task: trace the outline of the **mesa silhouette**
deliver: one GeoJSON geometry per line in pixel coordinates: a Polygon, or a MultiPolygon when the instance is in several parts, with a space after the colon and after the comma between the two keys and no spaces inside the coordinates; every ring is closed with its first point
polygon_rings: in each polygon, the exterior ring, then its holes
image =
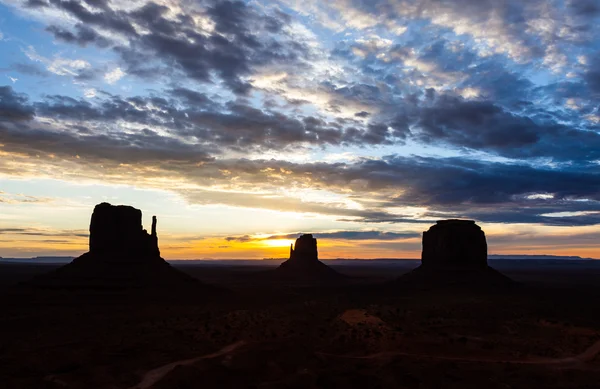
{"type": "Polygon", "coordinates": [[[142,212],[134,207],[121,205],[115,206],[108,203],[102,203],[95,206],[90,222],[89,252],[85,253],[68,264],[54,271],[31,280],[31,285],[44,288],[89,289],[140,289],[151,290],[191,288],[213,288],[203,284],[196,279],[170,266],[160,255],[157,232],[157,219],[153,215],[152,228],[150,235],[142,226],[142,212]]]}
{"type": "Polygon", "coordinates": [[[421,265],[407,274],[400,277],[396,282],[404,285],[419,286],[430,288],[454,286],[463,287],[484,286],[494,287],[512,284],[512,280],[487,265],[487,244],[484,231],[472,220],[449,219],[437,221],[436,225],[431,226],[428,231],[423,231],[421,265]]]}
{"type": "Polygon", "coordinates": [[[318,259],[317,239],[311,234],[303,234],[295,241],[295,245],[290,245],[290,255],[289,259],[281,264],[274,272],[277,277],[288,279],[293,279],[305,281],[317,281],[321,280],[342,279],[345,277],[329,267],[318,259]]]}

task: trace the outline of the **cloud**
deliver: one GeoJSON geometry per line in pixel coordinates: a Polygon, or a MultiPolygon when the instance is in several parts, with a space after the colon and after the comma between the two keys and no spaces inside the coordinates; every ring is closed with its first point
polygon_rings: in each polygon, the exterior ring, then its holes
{"type": "Polygon", "coordinates": [[[107,31],[119,35],[121,40],[126,40],[126,45],[115,41],[114,49],[125,65],[124,73],[145,77],[155,76],[159,71],[163,74],[175,74],[181,72],[190,78],[200,82],[213,83],[213,73],[229,88],[237,94],[247,94],[251,86],[245,79],[255,67],[295,62],[306,55],[307,49],[287,35],[283,27],[291,21],[289,16],[277,10],[264,15],[253,7],[239,1],[208,1],[186,7],[186,13],[174,12],[174,8],[149,2],[140,7],[127,10],[120,9],[116,4],[103,3],[101,12],[95,12],[75,1],[53,1],[47,2],[38,1],[28,6],[38,9],[52,8],[62,10],[78,21],[76,25],[77,32],[73,33],[61,27],[52,27],[48,30],[58,39],[81,45],[92,43],[105,48],[108,44],[97,30],[107,31]]]}
{"type": "Polygon", "coordinates": [[[513,253],[517,250],[532,249],[530,248],[538,249],[541,247],[551,250],[556,247],[564,250],[596,247],[598,234],[596,232],[580,231],[571,231],[559,228],[559,231],[521,231],[502,233],[487,234],[488,245],[492,254],[508,245],[513,253]]]}
{"type": "MultiPolygon", "coordinates": [[[[124,144],[123,148],[113,149],[101,143],[104,139],[87,138],[85,151],[67,143],[66,148],[69,152],[61,151],[65,140],[50,143],[44,138],[32,138],[20,144],[22,153],[27,146],[31,153],[41,153],[40,145],[65,159],[76,152],[83,156],[77,160],[78,170],[66,169],[71,173],[110,181],[156,185],[166,181],[165,188],[177,192],[190,204],[221,204],[231,206],[328,215],[355,223],[430,223],[440,218],[461,217],[496,223],[535,223],[553,225],[581,225],[598,224],[600,171],[597,164],[566,166],[560,168],[488,162],[462,158],[433,158],[392,156],[381,159],[360,159],[347,163],[296,163],[274,160],[218,159],[191,160],[178,145],[161,155],[153,150],[151,140],[137,137],[128,139],[146,147],[135,154],[132,145],[124,144]],[[302,200],[284,192],[276,193],[283,188],[303,188],[304,186],[323,193],[337,193],[343,196],[338,200],[318,202],[302,200]],[[416,214],[401,209],[414,206],[423,208],[416,214]],[[560,212],[570,212],[574,214],[552,215],[560,212]],[[98,169],[98,162],[103,163],[103,169],[98,169]],[[167,182],[180,182],[175,187],[167,182]],[[357,206],[350,207],[348,201],[354,202],[357,206]],[[135,179],[129,177],[135,171],[135,179]]],[[[43,162],[49,167],[67,162],[46,157],[43,162]]],[[[21,172],[26,171],[26,164],[20,163],[21,172]]],[[[15,150],[15,145],[11,144],[9,150],[15,150]]]]}
{"type": "Polygon", "coordinates": [[[596,97],[600,96],[600,53],[598,53],[593,59],[588,69],[584,74],[584,78],[591,91],[595,94],[596,97]]]}
{"type": "Polygon", "coordinates": [[[49,203],[53,199],[45,197],[33,196],[21,194],[8,193],[0,191],[0,203],[9,204],[22,204],[45,203],[49,203]]]}
{"type": "Polygon", "coordinates": [[[66,43],[75,44],[84,47],[88,45],[93,44],[101,48],[109,47],[110,41],[92,29],[82,24],[77,24],[75,27],[75,32],[72,32],[59,26],[52,25],[47,27],[46,31],[50,32],[56,39],[66,43]]]}
{"type": "Polygon", "coordinates": [[[26,75],[40,77],[47,77],[51,74],[47,70],[35,64],[25,63],[15,63],[10,66],[9,69],[16,72],[26,75]]]}
{"type": "Polygon", "coordinates": [[[0,127],[3,122],[20,122],[30,120],[33,118],[34,114],[33,108],[28,103],[27,95],[15,93],[11,86],[0,86],[0,127]]]}
{"type": "MultiPolygon", "coordinates": [[[[415,232],[388,232],[373,230],[368,231],[345,231],[323,232],[309,232],[319,239],[344,240],[372,240],[391,241],[419,238],[422,234],[415,232]]],[[[303,233],[290,233],[292,234],[278,235],[274,235],[264,238],[260,238],[261,240],[284,239],[296,239],[303,233]]]]}
{"type": "Polygon", "coordinates": [[[28,228],[0,228],[0,235],[14,235],[42,237],[88,237],[89,233],[85,231],[79,230],[52,230],[48,229],[28,228]]]}
{"type": "Polygon", "coordinates": [[[126,75],[126,73],[121,70],[122,69],[118,67],[113,70],[109,72],[104,75],[104,80],[109,84],[113,84],[120,80],[120,79],[126,75]]]}
{"type": "MultiPolygon", "coordinates": [[[[368,222],[425,222],[446,217],[467,217],[488,222],[539,223],[553,225],[576,225],[597,224],[600,205],[598,180],[600,173],[597,166],[577,167],[561,170],[519,165],[510,165],[457,158],[446,159],[389,157],[383,160],[363,160],[352,164],[336,163],[291,164],[280,161],[246,161],[227,165],[227,169],[241,182],[251,179],[250,185],[269,182],[273,185],[285,187],[309,181],[314,189],[351,192],[366,209],[353,211],[332,208],[328,211],[319,211],[338,215],[351,214],[353,218],[340,219],[368,222]],[[402,215],[391,210],[407,206],[420,206],[427,210],[416,216],[402,215]],[[548,213],[567,211],[592,212],[586,216],[548,217],[548,213]],[[262,172],[283,169],[290,174],[275,177],[262,172]],[[546,196],[535,196],[542,193],[546,196]]],[[[264,207],[270,207],[269,196],[261,196],[263,200],[245,206],[258,207],[261,201],[264,207]]],[[[240,202],[245,196],[239,194],[240,202]]],[[[229,201],[236,203],[235,197],[229,201]]]]}
{"type": "MultiPolygon", "coordinates": [[[[117,138],[125,138],[133,135],[121,131],[121,126],[127,123],[129,128],[136,128],[147,134],[154,133],[145,127],[161,129],[168,133],[160,139],[182,147],[202,146],[215,150],[220,147],[227,147],[233,150],[244,151],[267,149],[281,149],[291,145],[388,144],[407,135],[404,131],[389,131],[388,126],[382,123],[369,124],[364,128],[358,128],[353,121],[345,125],[338,122],[329,122],[315,116],[288,116],[279,112],[271,112],[252,107],[246,101],[232,102],[223,105],[215,103],[202,94],[181,87],[169,91],[172,98],[158,97],[133,97],[125,99],[113,95],[96,104],[66,96],[56,95],[47,96],[45,100],[20,109],[34,111],[38,116],[86,127],[90,133],[107,130],[117,138]]],[[[72,137],[64,128],[60,131],[54,131],[53,136],[72,137]]],[[[44,125],[48,131],[52,126],[51,122],[44,125]]],[[[27,100],[23,97],[20,101],[23,105],[27,100]]],[[[15,134],[23,138],[27,133],[15,134]]]]}
{"type": "Polygon", "coordinates": [[[4,146],[2,152],[76,162],[96,173],[100,164],[104,175],[122,175],[121,169],[136,170],[140,178],[146,170],[153,175],[190,182],[201,187],[175,189],[191,203],[214,204],[331,215],[350,220],[369,222],[414,222],[434,217],[424,213],[419,218],[390,212],[389,207],[423,206],[446,216],[474,217],[484,221],[517,222],[537,222],[551,224],[596,224],[597,215],[589,214],[555,218],[543,215],[559,211],[597,211],[599,198],[599,165],[586,159],[597,155],[597,134],[576,130],[571,133],[562,126],[539,128],[534,122],[522,120],[490,103],[443,97],[433,103],[438,110],[423,111],[427,120],[420,124],[420,137],[467,147],[490,148],[505,154],[526,153],[543,156],[542,150],[555,150],[555,156],[571,162],[550,167],[537,164],[488,162],[465,158],[433,158],[390,156],[379,159],[358,159],[348,163],[295,163],[280,161],[217,158],[223,145],[237,151],[245,147],[283,147],[299,142],[316,142],[340,143],[353,141],[359,144],[385,142],[386,126],[368,125],[365,132],[343,131],[335,127],[328,133],[324,122],[308,118],[301,120],[271,115],[245,105],[229,105],[229,114],[209,111],[215,106],[204,95],[181,89],[172,92],[182,95],[178,103],[196,106],[198,110],[179,111],[174,101],[160,97],[135,97],[127,99],[112,96],[98,104],[63,96],[49,96],[43,101],[31,105],[27,98],[7,86],[0,88],[0,141],[4,146]],[[360,207],[351,208],[346,201],[326,202],[305,201],[272,191],[278,188],[297,188],[306,187],[337,193],[352,193],[360,207]],[[546,145],[543,137],[562,139],[562,145],[546,145]],[[530,197],[540,193],[552,195],[549,199],[530,197]],[[531,140],[526,133],[530,127],[535,130],[531,140]],[[121,127],[123,122],[129,123],[129,130],[121,127]],[[213,185],[221,185],[221,189],[208,189],[213,185]],[[161,129],[161,134],[148,128],[161,129]]]}
{"type": "Polygon", "coordinates": [[[60,57],[56,57],[52,59],[47,58],[38,54],[33,46],[29,46],[24,52],[29,59],[35,62],[40,62],[44,64],[49,72],[62,76],[70,75],[71,76],[77,76],[79,72],[90,68],[91,66],[87,61],[80,59],[68,59],[60,57]]]}
{"type": "Polygon", "coordinates": [[[97,93],[96,89],[94,88],[88,88],[84,90],[84,96],[87,98],[92,98],[96,97],[97,93]]]}
{"type": "Polygon", "coordinates": [[[64,170],[65,175],[164,187],[181,195],[188,202],[324,215],[354,223],[421,223],[445,217],[469,217],[492,223],[535,223],[551,225],[593,225],[598,223],[600,139],[598,129],[600,82],[597,57],[598,7],[593,1],[544,2],[540,1],[356,1],[350,0],[286,2],[291,8],[243,2],[219,1],[178,2],[38,1],[28,1],[28,15],[37,15],[50,25],[45,29],[58,41],[95,50],[109,58],[111,68],[94,68],[86,59],[64,58],[64,54],[41,56],[33,47],[23,50],[32,63],[10,66],[24,76],[69,76],[84,85],[72,92],[49,92],[33,101],[8,85],[0,88],[0,140],[3,155],[0,170],[17,175],[64,170]],[[102,91],[101,80],[114,84],[126,74],[131,81],[148,81],[151,89],[120,96],[102,91]],[[313,22],[347,34],[323,36],[313,22]],[[297,194],[310,189],[323,194],[323,201],[297,194]],[[322,163],[345,153],[353,156],[345,163],[322,163]]]}
{"type": "MultiPolygon", "coordinates": [[[[97,162],[130,163],[139,163],[150,160],[189,161],[195,163],[211,159],[208,153],[196,145],[188,144],[174,138],[162,136],[145,128],[131,133],[117,131],[93,132],[85,123],[80,126],[78,122],[66,127],[64,121],[57,126],[52,125],[52,120],[48,123],[33,122],[35,109],[45,115],[52,115],[54,119],[64,119],[68,121],[77,117],[81,119],[98,119],[100,114],[87,101],[58,96],[51,96],[46,104],[39,104],[35,108],[27,103],[27,98],[14,92],[11,87],[0,87],[0,143],[4,144],[3,151],[18,153],[34,156],[41,154],[59,156],[63,158],[71,158],[78,156],[97,162]]],[[[132,115],[136,109],[131,108],[132,115]]]]}
{"type": "MultiPolygon", "coordinates": [[[[388,232],[373,230],[368,231],[343,231],[325,232],[307,231],[313,234],[317,239],[338,240],[361,241],[365,240],[388,241],[393,241],[419,238],[422,234],[415,232],[388,232]]],[[[258,241],[286,239],[284,240],[294,240],[304,233],[299,232],[297,233],[282,234],[265,236],[251,236],[247,235],[239,236],[233,236],[225,237],[224,240],[229,241],[234,241],[244,243],[258,241]]]]}
{"type": "Polygon", "coordinates": [[[543,115],[521,115],[513,113],[490,101],[480,100],[475,101],[449,96],[440,96],[433,105],[425,107],[420,111],[417,125],[420,130],[416,135],[420,140],[429,143],[444,143],[476,150],[487,150],[506,157],[517,158],[547,157],[557,160],[572,160],[582,157],[586,160],[600,159],[600,154],[597,150],[600,145],[600,134],[585,128],[562,124],[563,119],[545,111],[543,115]]]}
{"type": "MultiPolygon", "coordinates": [[[[297,41],[297,28],[293,32],[287,27],[295,24],[292,17],[275,9],[261,9],[243,3],[225,2],[205,2],[186,10],[185,15],[179,8],[151,3],[126,9],[107,3],[98,8],[104,12],[96,12],[69,2],[52,1],[45,6],[62,9],[92,28],[108,30],[121,34],[128,44],[115,44],[115,51],[121,58],[122,66],[106,74],[105,78],[110,84],[126,73],[134,76],[178,78],[182,76],[204,83],[215,83],[215,74],[230,90],[242,95],[249,93],[252,85],[262,87],[266,92],[280,94],[291,102],[300,94],[327,116],[354,118],[357,122],[334,123],[324,117],[304,117],[301,121],[291,115],[235,101],[206,112],[185,112],[188,118],[175,120],[185,128],[185,135],[204,139],[207,132],[221,132],[219,142],[240,148],[258,146],[272,148],[294,143],[317,145],[381,145],[402,143],[408,140],[443,146],[449,145],[488,152],[511,158],[551,157],[563,160],[573,158],[578,147],[589,144],[588,153],[593,157],[598,137],[578,122],[567,127],[551,108],[541,107],[534,112],[534,96],[526,96],[533,88],[529,81],[505,69],[505,64],[491,54],[484,63],[476,45],[440,37],[437,31],[423,33],[439,36],[431,43],[424,37],[403,46],[373,32],[357,37],[352,43],[368,54],[383,51],[387,60],[365,59],[362,82],[348,81],[348,71],[342,74],[343,85],[337,85],[334,78],[316,85],[294,85],[299,81],[287,73],[279,83],[266,86],[256,75],[259,69],[317,70],[310,60],[317,58],[310,40],[297,41]],[[374,64],[391,70],[400,63],[411,77],[400,78],[384,70],[373,71],[368,68],[374,64]],[[567,139],[567,146],[559,148],[553,146],[561,138],[567,139]],[[343,114],[349,107],[354,108],[349,115],[343,114]],[[427,90],[426,99],[422,98],[425,86],[427,90]]],[[[526,37],[506,23],[513,19],[522,25],[535,16],[536,6],[524,6],[516,2],[505,10],[492,1],[478,4],[468,0],[461,0],[460,4],[423,2],[421,8],[404,1],[404,9],[381,0],[369,5],[345,1],[332,3],[330,9],[366,21],[385,10],[382,28],[394,25],[402,18],[424,18],[436,25],[452,25],[455,29],[486,38],[490,45],[502,47],[505,36],[515,37],[521,51],[536,56],[537,41],[526,37]],[[444,12],[456,14],[457,20],[470,20],[478,26],[493,21],[491,29],[500,35],[492,37],[486,32],[446,19],[444,12]]],[[[79,69],[78,78],[89,79],[89,69],[79,69]]],[[[593,73],[589,72],[588,78],[593,86],[593,73]]]]}
{"type": "Polygon", "coordinates": [[[282,195],[254,193],[248,190],[242,191],[236,191],[197,189],[182,189],[177,191],[188,203],[204,205],[211,204],[217,204],[238,207],[264,209],[282,212],[305,213],[311,214],[328,215],[359,219],[374,218],[386,216],[386,212],[355,209],[348,209],[343,202],[318,202],[304,201],[300,199],[282,195]]]}
{"type": "Polygon", "coordinates": [[[244,243],[254,240],[248,235],[244,235],[242,236],[235,236],[225,237],[224,240],[230,242],[235,241],[244,243]]]}
{"type": "Polygon", "coordinates": [[[542,134],[537,124],[527,117],[522,117],[515,115],[488,101],[474,101],[448,96],[440,96],[435,104],[422,110],[418,122],[418,126],[422,131],[420,135],[425,142],[446,142],[475,149],[500,149],[527,146],[538,142],[542,134]]]}

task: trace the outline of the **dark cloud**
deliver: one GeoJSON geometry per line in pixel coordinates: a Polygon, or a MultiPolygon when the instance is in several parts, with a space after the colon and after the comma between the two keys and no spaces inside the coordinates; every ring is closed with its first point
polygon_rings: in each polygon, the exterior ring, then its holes
{"type": "Polygon", "coordinates": [[[245,243],[253,240],[249,235],[242,235],[244,236],[239,236],[225,237],[224,240],[229,242],[234,241],[245,243]]]}
{"type": "Polygon", "coordinates": [[[570,38],[570,44],[582,46],[588,45],[594,37],[590,32],[590,20],[597,16],[598,4],[593,0],[569,0],[564,8],[557,7],[557,3],[540,0],[523,1],[519,0],[508,0],[499,2],[494,0],[454,0],[450,1],[428,0],[375,0],[366,2],[361,0],[343,0],[344,8],[352,8],[357,11],[377,18],[380,23],[393,22],[404,19],[426,21],[434,21],[442,27],[460,27],[461,33],[485,41],[489,39],[492,47],[501,47],[506,54],[521,61],[538,59],[552,51],[552,46],[559,43],[567,32],[573,34],[570,38]],[[531,21],[540,17],[541,10],[551,11],[546,14],[546,31],[539,32],[542,36],[535,33],[531,21]],[[555,28],[554,23],[560,26],[555,28]]]}
{"type": "MultiPolygon", "coordinates": [[[[171,137],[161,136],[152,131],[143,130],[128,132],[107,128],[98,128],[90,129],[91,122],[104,119],[106,111],[98,110],[86,102],[63,96],[50,96],[46,102],[33,105],[29,105],[25,96],[15,93],[11,87],[0,87],[0,141],[4,146],[4,151],[21,153],[30,155],[47,154],[57,155],[66,158],[80,157],[86,159],[117,163],[138,163],[150,160],[177,161],[206,161],[212,158],[208,152],[200,146],[183,142],[171,137]],[[67,132],[64,124],[58,128],[33,121],[35,110],[40,114],[50,116],[55,119],[80,121],[84,124],[78,127],[76,132],[67,132]]],[[[122,118],[134,117],[136,110],[128,111],[126,106],[132,106],[117,99],[109,108],[114,109],[108,113],[120,112],[122,118]]]]}
{"type": "Polygon", "coordinates": [[[32,8],[41,8],[49,6],[48,2],[45,0],[28,0],[23,4],[27,7],[32,8]]]}
{"type": "Polygon", "coordinates": [[[79,2],[70,0],[50,0],[46,2],[29,3],[30,6],[52,6],[67,12],[81,23],[77,25],[75,33],[52,25],[47,29],[58,39],[83,46],[92,43],[100,47],[107,47],[110,43],[93,29],[97,28],[121,34],[128,40],[128,45],[117,45],[115,49],[127,66],[126,73],[155,79],[165,74],[180,71],[193,80],[208,83],[214,82],[214,73],[236,94],[247,94],[252,86],[242,78],[251,75],[254,67],[280,63],[292,63],[301,67],[300,59],[308,55],[308,48],[285,34],[283,27],[290,22],[290,17],[278,10],[266,15],[241,1],[219,1],[201,2],[203,6],[190,6],[186,15],[180,15],[175,19],[165,17],[168,7],[151,2],[129,12],[112,10],[109,2],[101,1],[90,2],[102,11],[90,11],[79,2]],[[200,34],[192,16],[208,17],[214,24],[214,32],[200,34]],[[144,29],[148,32],[140,35],[134,25],[144,29]]]}
{"type": "Polygon", "coordinates": [[[34,112],[32,108],[28,103],[27,95],[17,93],[9,86],[1,86],[0,89],[0,127],[4,121],[13,122],[18,122],[31,120],[34,116],[34,112]]]}
{"type": "Polygon", "coordinates": [[[65,11],[86,25],[98,27],[113,31],[127,35],[135,35],[136,33],[135,29],[125,14],[113,11],[106,3],[104,9],[100,12],[91,12],[78,1],[72,0],[49,0],[48,4],[65,11]]]}
{"type": "Polygon", "coordinates": [[[533,110],[531,116],[516,114],[490,101],[485,100],[467,100],[454,96],[441,95],[437,98],[434,104],[419,109],[416,125],[420,131],[414,134],[420,141],[433,144],[450,144],[458,147],[491,152],[503,156],[513,158],[533,158],[546,157],[561,161],[586,161],[600,159],[600,134],[583,128],[562,124],[555,114],[544,110],[533,110]]]}
{"type": "Polygon", "coordinates": [[[438,206],[468,204],[493,204],[514,202],[520,196],[538,193],[551,193],[557,201],[569,199],[588,199],[600,201],[600,169],[596,166],[581,166],[563,170],[529,166],[487,162],[456,158],[448,158],[390,157],[382,160],[367,160],[351,165],[331,165],[331,171],[324,165],[317,165],[311,175],[318,178],[321,182],[350,182],[361,180],[360,184],[367,190],[374,191],[388,189],[403,188],[404,192],[390,201],[404,204],[438,206]]]}
{"type": "Polygon", "coordinates": [[[568,0],[567,3],[568,9],[576,15],[588,18],[592,18],[596,17],[600,15],[600,4],[595,0],[568,0]]]}
{"type": "Polygon", "coordinates": [[[74,44],[85,47],[89,44],[94,44],[99,47],[102,48],[109,46],[110,42],[105,38],[100,35],[94,30],[81,24],[77,24],[75,27],[75,33],[58,26],[49,26],[45,29],[54,35],[55,38],[64,42],[74,44]]]}
{"type": "MultiPolygon", "coordinates": [[[[599,223],[597,211],[600,211],[600,170],[597,165],[580,166],[560,169],[496,163],[457,158],[446,158],[391,157],[381,160],[365,160],[351,164],[340,163],[334,164],[317,163],[307,164],[296,164],[279,161],[243,161],[220,164],[219,168],[233,172],[240,181],[265,182],[284,187],[302,183],[305,179],[313,188],[356,193],[354,200],[360,202],[368,195],[364,204],[368,209],[354,212],[352,221],[375,222],[429,222],[448,217],[466,217],[488,222],[525,223],[539,223],[551,225],[583,225],[599,223]],[[392,214],[387,209],[407,207],[423,207],[431,210],[416,218],[406,215],[392,214]],[[270,176],[267,172],[282,170],[290,173],[278,177],[270,176]],[[562,212],[576,213],[571,215],[562,212]]],[[[329,213],[344,216],[344,211],[333,209],[329,213]]]]}
{"type": "MultiPolygon", "coordinates": [[[[372,107],[377,112],[366,125],[358,124],[353,128],[360,131],[375,130],[365,140],[365,144],[382,144],[400,142],[407,140],[443,147],[449,146],[467,151],[474,150],[516,159],[546,158],[558,161],[585,161],[599,159],[600,137],[594,124],[581,119],[586,115],[594,115],[597,105],[587,86],[576,80],[537,86],[503,56],[496,54],[482,58],[474,53],[472,46],[457,40],[439,39],[439,31],[432,33],[431,29],[423,29],[423,36],[410,40],[404,45],[391,46],[384,60],[378,60],[373,72],[367,70],[372,64],[361,63],[372,84],[364,83],[329,90],[334,94],[340,95],[345,101],[355,102],[372,107]],[[456,90],[450,90],[414,87],[414,83],[435,84],[435,80],[456,85],[456,90]],[[565,106],[568,99],[574,97],[581,99],[579,111],[558,109],[565,106]],[[386,125],[391,133],[384,137],[377,136],[385,133],[379,124],[386,125]],[[397,66],[408,66],[400,77],[397,73],[397,66]],[[463,98],[461,94],[469,89],[474,95],[463,98]],[[423,69],[412,69],[415,61],[422,64],[423,69]],[[430,38],[435,39],[433,43],[428,43],[430,38]]],[[[591,70],[585,73],[592,88],[595,73],[591,70]]],[[[481,11],[494,9],[492,4],[486,4],[481,11]]],[[[347,136],[353,135],[351,128],[347,136]]]]}
{"type": "MultiPolygon", "coordinates": [[[[422,234],[414,232],[388,232],[373,230],[368,231],[346,231],[324,232],[311,232],[316,238],[321,239],[358,240],[401,240],[406,239],[419,238],[422,234]]],[[[275,239],[296,239],[303,233],[290,233],[292,234],[277,235],[273,235],[265,238],[261,238],[261,240],[275,239]]]]}
{"type": "MultiPolygon", "coordinates": [[[[372,116],[366,111],[357,112],[357,118],[370,118],[368,123],[359,122],[342,125],[315,117],[299,117],[234,101],[224,105],[213,103],[211,97],[182,89],[171,91],[189,110],[163,105],[163,112],[153,112],[151,119],[145,112],[134,112],[118,102],[98,113],[97,119],[119,117],[126,111],[129,118],[145,125],[165,125],[180,135],[241,150],[254,147],[277,148],[296,143],[316,145],[376,145],[401,143],[409,139],[427,143],[485,151],[512,158],[550,157],[560,160],[579,159],[583,148],[585,158],[598,158],[600,141],[596,133],[582,131],[576,126],[567,126],[557,113],[535,107],[532,101],[532,83],[513,72],[507,71],[498,56],[483,61],[463,43],[440,39],[428,43],[414,39],[406,46],[393,46],[388,53],[394,60],[384,69],[373,67],[372,82],[348,83],[339,88],[327,80],[319,86],[330,94],[329,111],[336,112],[349,103],[373,107],[380,112],[372,116]],[[451,94],[408,88],[392,67],[409,59],[423,61],[434,65],[434,77],[463,72],[469,76],[460,86],[481,89],[484,97],[477,100],[465,100],[451,94]]],[[[82,22],[75,27],[76,33],[54,26],[48,27],[58,38],[78,44],[97,43],[96,27],[123,34],[129,44],[114,47],[127,67],[127,73],[152,78],[185,76],[204,83],[215,82],[215,75],[233,92],[244,96],[251,88],[247,81],[258,67],[270,65],[289,65],[301,70],[311,55],[307,46],[290,35],[284,28],[292,22],[290,16],[278,11],[261,11],[243,2],[209,1],[189,8],[185,14],[166,17],[168,7],[151,2],[131,11],[115,11],[104,1],[90,2],[97,11],[91,11],[77,2],[53,0],[48,5],[65,10],[82,22]],[[192,16],[208,18],[213,24],[213,30],[200,33],[192,16]],[[145,30],[143,35],[133,28],[134,24],[145,30]]],[[[508,22],[523,24],[530,10],[516,1],[501,7],[489,0],[482,3],[463,0],[459,2],[468,12],[467,16],[478,22],[488,20],[496,12],[508,22]]],[[[380,0],[373,5],[353,4],[363,12],[381,12],[382,8],[397,9],[380,0]]],[[[526,39],[512,26],[503,33],[519,35],[518,42],[533,50],[540,43],[526,39]]],[[[426,1],[420,11],[407,4],[409,11],[424,17],[428,9],[437,10],[433,2],[426,1]]],[[[77,81],[90,81],[98,76],[97,70],[82,71],[77,77],[77,81]]],[[[444,3],[439,10],[460,11],[457,4],[444,3]]],[[[590,88],[594,88],[595,73],[591,69],[586,75],[590,88]]],[[[93,114],[90,109],[82,107],[81,120],[93,114]]],[[[413,74],[426,82],[427,76],[413,69],[413,74]]],[[[362,69],[367,73],[370,63],[362,69]]]]}
{"type": "Polygon", "coordinates": [[[115,164],[124,163],[136,163],[141,164],[146,161],[173,161],[199,162],[210,160],[211,156],[200,148],[185,144],[175,140],[150,133],[142,131],[133,134],[113,133],[90,135],[48,131],[36,128],[21,129],[17,131],[7,131],[0,127],[0,139],[5,145],[6,151],[35,156],[41,154],[51,154],[68,160],[77,158],[97,163],[111,163],[115,164]]]}
{"type": "Polygon", "coordinates": [[[591,60],[589,68],[584,75],[584,79],[592,92],[596,98],[600,96],[600,53],[597,53],[591,60]]]}
{"type": "Polygon", "coordinates": [[[205,94],[200,92],[181,87],[176,87],[166,92],[170,95],[178,98],[182,103],[188,107],[195,108],[211,107],[217,105],[212,100],[212,99],[205,94]]]}
{"type": "Polygon", "coordinates": [[[475,53],[465,47],[456,46],[456,42],[452,42],[446,39],[439,39],[429,44],[421,49],[418,59],[425,62],[439,64],[439,70],[446,72],[456,72],[463,71],[470,68],[475,62],[478,59],[475,53]]]}
{"type": "MultiPolygon", "coordinates": [[[[175,23],[166,19],[152,2],[134,15],[136,22],[149,29],[151,33],[133,41],[133,50],[147,50],[174,61],[189,78],[204,82],[212,82],[211,72],[215,72],[232,91],[239,94],[246,94],[251,86],[241,77],[250,75],[253,67],[276,63],[294,62],[299,58],[306,55],[306,49],[299,43],[289,40],[274,38],[273,33],[280,33],[283,23],[277,22],[271,17],[265,17],[244,3],[224,1],[207,8],[207,13],[215,24],[215,31],[222,33],[208,36],[197,33],[192,27],[190,20],[183,18],[175,23]],[[150,18],[148,8],[152,8],[150,18]]],[[[137,64],[129,63],[134,73],[137,64]]]]}
{"type": "Polygon", "coordinates": [[[184,137],[189,143],[216,149],[222,147],[243,151],[266,149],[280,149],[297,144],[318,145],[341,145],[388,144],[401,137],[406,137],[407,131],[389,130],[388,124],[372,123],[363,128],[348,127],[313,116],[289,116],[280,112],[271,112],[252,107],[242,100],[218,104],[202,93],[179,87],[169,90],[165,97],[153,96],[123,98],[111,95],[96,102],[59,95],[48,95],[44,100],[28,105],[25,97],[12,93],[11,87],[4,87],[6,115],[15,115],[14,120],[32,120],[34,111],[40,116],[61,120],[78,122],[72,123],[89,130],[102,128],[101,133],[112,128],[113,135],[121,138],[130,136],[113,127],[120,123],[126,122],[131,124],[164,128],[171,136],[162,138],[162,142],[185,145],[171,137],[184,137]]]}
{"type": "MultiPolygon", "coordinates": [[[[319,239],[346,240],[371,240],[390,241],[419,238],[422,234],[414,232],[388,232],[373,230],[368,231],[346,231],[324,232],[318,232],[310,231],[314,236],[319,239]]],[[[295,239],[304,233],[298,233],[282,234],[263,237],[258,237],[254,238],[248,235],[227,237],[224,239],[227,241],[236,241],[245,243],[246,242],[267,240],[282,239],[295,239]]]]}
{"type": "Polygon", "coordinates": [[[516,110],[522,102],[529,102],[533,97],[531,93],[535,85],[532,82],[518,73],[509,70],[505,62],[496,57],[479,63],[475,63],[471,66],[463,69],[469,74],[469,78],[460,86],[464,87],[472,87],[481,90],[482,95],[487,99],[496,103],[505,105],[516,110]]]}
{"type": "Polygon", "coordinates": [[[543,134],[541,129],[529,118],[515,115],[488,101],[468,101],[457,97],[441,96],[435,105],[423,109],[418,124],[422,131],[420,135],[421,139],[428,143],[439,142],[445,142],[475,149],[502,149],[526,146],[536,143],[543,134]]]}

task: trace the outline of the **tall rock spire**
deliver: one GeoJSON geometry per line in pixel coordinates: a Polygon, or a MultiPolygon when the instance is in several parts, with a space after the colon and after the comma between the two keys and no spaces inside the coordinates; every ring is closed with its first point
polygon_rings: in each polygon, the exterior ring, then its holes
{"type": "Polygon", "coordinates": [[[157,220],[156,216],[153,216],[152,219],[152,223],[151,236],[153,237],[157,237],[157,233],[156,229],[157,225],[157,220]]]}

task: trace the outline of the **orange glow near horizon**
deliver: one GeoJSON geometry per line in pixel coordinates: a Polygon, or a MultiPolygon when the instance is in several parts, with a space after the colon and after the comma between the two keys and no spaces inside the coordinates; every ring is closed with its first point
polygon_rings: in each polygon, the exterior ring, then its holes
{"type": "Polygon", "coordinates": [[[294,241],[290,239],[268,239],[270,240],[265,240],[261,242],[266,246],[271,247],[286,247],[289,249],[290,245],[294,243],[294,241]]]}
{"type": "MultiPolygon", "coordinates": [[[[168,259],[244,259],[287,258],[289,254],[289,246],[295,242],[291,239],[264,239],[259,236],[241,240],[227,240],[223,237],[209,237],[202,239],[187,239],[166,233],[164,238],[159,237],[159,244],[162,257],[168,259]]],[[[348,258],[366,259],[383,258],[419,259],[421,255],[421,238],[414,238],[396,241],[319,239],[317,234],[319,259],[348,258]]],[[[42,239],[34,236],[5,234],[0,237],[0,253],[16,252],[16,255],[1,255],[5,257],[62,256],[77,256],[87,251],[88,238],[83,236],[74,237],[46,238],[42,239]]],[[[600,248],[592,245],[577,247],[570,245],[561,246],[545,244],[529,244],[525,242],[516,242],[510,245],[495,243],[495,236],[488,236],[488,254],[560,255],[593,258],[600,258],[600,248]]]]}

